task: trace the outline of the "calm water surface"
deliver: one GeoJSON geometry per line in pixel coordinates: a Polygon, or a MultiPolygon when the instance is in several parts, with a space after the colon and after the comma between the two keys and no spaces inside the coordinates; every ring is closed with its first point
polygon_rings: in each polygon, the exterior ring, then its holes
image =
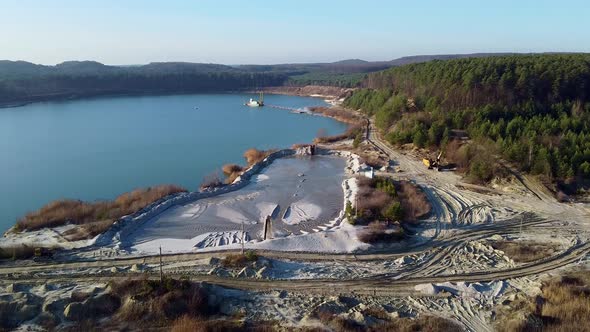
{"type": "MultiPolygon", "coordinates": [[[[251,96],[243,94],[202,94],[193,95],[131,97],[117,97],[33,104],[18,108],[0,109],[0,230],[4,231],[12,225],[18,217],[55,199],[72,198],[87,200],[111,199],[122,193],[136,188],[166,183],[178,184],[192,190],[197,189],[204,176],[212,173],[228,162],[243,163],[242,153],[251,146],[261,149],[290,147],[293,143],[312,141],[320,129],[331,135],[342,132],[346,125],[327,118],[296,114],[266,107],[259,109],[244,107],[243,102],[251,96]]],[[[269,95],[265,97],[265,103],[298,108],[325,104],[321,99],[276,95],[269,95]]]]}

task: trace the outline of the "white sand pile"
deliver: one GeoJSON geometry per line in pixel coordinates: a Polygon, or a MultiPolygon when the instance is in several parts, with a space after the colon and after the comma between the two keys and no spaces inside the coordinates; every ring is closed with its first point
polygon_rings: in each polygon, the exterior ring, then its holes
{"type": "Polygon", "coordinates": [[[470,283],[461,282],[455,283],[450,282],[431,284],[433,283],[421,284],[415,286],[415,290],[427,295],[435,295],[443,291],[450,293],[455,296],[459,296],[465,298],[499,297],[506,289],[509,283],[503,281],[492,281],[494,282],[470,283]]]}

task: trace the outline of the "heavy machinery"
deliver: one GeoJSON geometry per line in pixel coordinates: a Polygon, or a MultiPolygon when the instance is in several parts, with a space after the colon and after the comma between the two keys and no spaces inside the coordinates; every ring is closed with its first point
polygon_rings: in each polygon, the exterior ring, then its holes
{"type": "Polygon", "coordinates": [[[437,155],[436,159],[426,158],[425,158],[422,160],[424,165],[429,169],[435,169],[438,171],[440,171],[440,160],[442,156],[443,152],[442,149],[438,155],[437,155]]]}

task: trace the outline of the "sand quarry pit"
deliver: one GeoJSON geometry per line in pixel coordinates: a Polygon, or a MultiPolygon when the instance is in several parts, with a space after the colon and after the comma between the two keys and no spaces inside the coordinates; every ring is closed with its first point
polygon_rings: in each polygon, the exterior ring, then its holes
{"type": "Polygon", "coordinates": [[[213,197],[197,200],[187,204],[174,206],[149,220],[124,240],[132,248],[141,252],[150,252],[161,246],[167,251],[180,251],[227,245],[241,242],[241,229],[243,224],[246,241],[256,242],[263,239],[264,220],[271,215],[271,228],[274,239],[291,235],[302,235],[325,230],[335,225],[341,214],[344,204],[343,181],[348,178],[345,171],[346,160],[337,156],[319,155],[317,156],[292,156],[278,159],[252,178],[249,184],[242,189],[213,197]]]}

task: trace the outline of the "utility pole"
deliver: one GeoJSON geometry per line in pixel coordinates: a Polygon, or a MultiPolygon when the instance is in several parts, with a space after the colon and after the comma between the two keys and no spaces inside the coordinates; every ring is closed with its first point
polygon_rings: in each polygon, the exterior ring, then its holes
{"type": "Polygon", "coordinates": [[[162,261],[162,249],[160,245],[159,250],[159,255],[160,271],[160,284],[164,283],[163,282],[163,278],[162,261]]]}
{"type": "Polygon", "coordinates": [[[244,239],[245,241],[244,232],[244,222],[242,219],[241,228],[241,241],[242,245],[241,252],[243,256],[244,254],[244,239]]]}

